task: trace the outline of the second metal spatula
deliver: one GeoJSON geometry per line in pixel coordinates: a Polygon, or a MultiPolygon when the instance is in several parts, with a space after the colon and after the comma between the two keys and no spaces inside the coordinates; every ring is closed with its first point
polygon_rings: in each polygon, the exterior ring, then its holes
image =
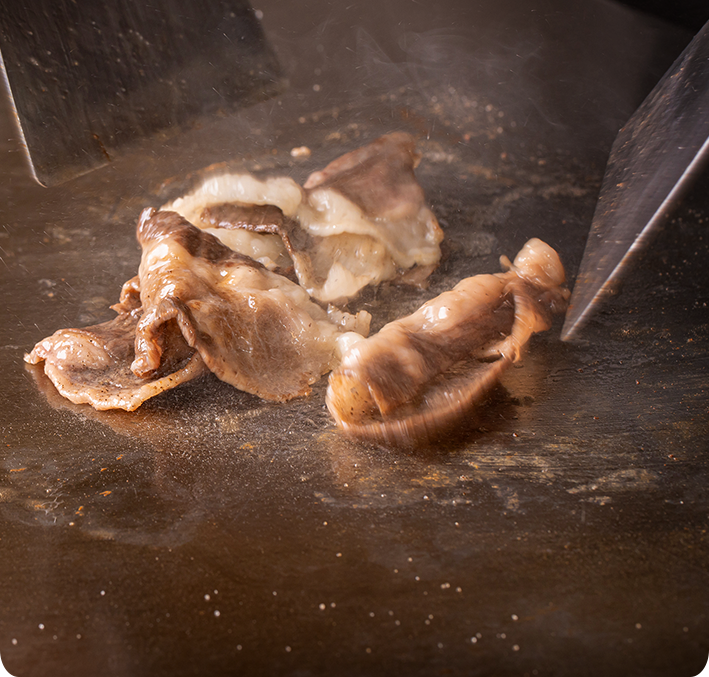
{"type": "Polygon", "coordinates": [[[169,0],[97,2],[93,0],[3,0],[0,4],[0,46],[6,79],[36,179],[44,185],[56,184],[109,162],[124,147],[156,132],[179,129],[206,116],[216,115],[267,97],[278,91],[282,83],[278,61],[267,43],[256,15],[246,0],[169,0]]]}
{"type": "Polygon", "coordinates": [[[619,133],[612,147],[586,246],[562,332],[562,338],[567,339],[577,334],[605,294],[619,279],[636,253],[648,242],[649,237],[667,216],[709,158],[709,23],[707,23],[689,45],[619,133]]]}

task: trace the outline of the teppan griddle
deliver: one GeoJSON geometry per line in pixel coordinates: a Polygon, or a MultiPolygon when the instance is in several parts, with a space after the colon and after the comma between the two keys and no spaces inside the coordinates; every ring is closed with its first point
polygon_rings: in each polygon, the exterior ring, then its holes
{"type": "Polygon", "coordinates": [[[0,656],[12,675],[459,675],[690,676],[702,670],[709,652],[708,435],[709,254],[707,180],[696,188],[614,298],[586,329],[581,342],[560,343],[559,326],[535,338],[522,362],[455,436],[422,451],[394,450],[350,441],[335,429],[324,407],[324,379],[307,398],[276,406],[207,377],[151,400],[134,413],[96,411],[61,399],[39,370],[23,365],[23,353],[58,328],[107,320],[122,283],[136,272],[139,256],[133,226],[142,207],[159,206],[199,178],[199,169],[216,162],[260,172],[286,172],[298,179],[345,151],[398,128],[417,134],[423,158],[417,174],[446,233],[445,258],[426,291],[384,287],[362,298],[378,326],[473,273],[496,271],[500,253],[512,256],[528,237],[539,236],[559,250],[573,281],[591,219],[608,149],[616,132],[691,36],[616,5],[546,0],[542,2],[363,3],[336,7],[314,1],[293,17],[283,3],[260,3],[264,27],[290,77],[290,88],[281,96],[214,125],[155,141],[102,169],[58,188],[42,189],[29,180],[8,113],[2,118],[1,283],[3,315],[0,492],[0,656]],[[311,149],[309,158],[289,151],[303,145],[311,149]]]}

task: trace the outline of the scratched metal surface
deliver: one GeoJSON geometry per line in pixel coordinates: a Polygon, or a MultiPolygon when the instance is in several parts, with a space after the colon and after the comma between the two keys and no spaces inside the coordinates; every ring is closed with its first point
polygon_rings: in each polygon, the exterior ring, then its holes
{"type": "Polygon", "coordinates": [[[499,254],[512,255],[529,236],[541,237],[558,249],[572,276],[578,266],[613,131],[662,71],[656,45],[663,45],[669,64],[680,35],[610,5],[589,3],[578,16],[559,3],[495,3],[484,25],[455,3],[441,5],[458,19],[453,33],[448,15],[407,14],[405,40],[375,14],[328,23],[308,15],[285,22],[278,7],[264,4],[264,25],[291,70],[292,89],[281,99],[171,141],[149,145],[124,160],[60,188],[44,189],[29,183],[7,113],[2,116],[2,180],[0,184],[2,435],[0,472],[0,657],[14,675],[592,675],[695,675],[709,652],[709,546],[707,536],[709,292],[706,181],[699,185],[617,295],[589,327],[581,343],[560,344],[559,327],[534,339],[525,358],[459,432],[434,448],[404,452],[349,441],[334,428],[323,405],[324,381],[305,399],[279,405],[265,403],[208,377],[151,400],[133,414],[95,411],[63,401],[36,369],[24,367],[22,353],[57,328],[99,322],[140,260],[132,230],[140,208],[173,198],[212,162],[303,177],[342,152],[393,129],[407,129],[421,138],[419,177],[446,233],[445,258],[426,292],[385,287],[363,299],[378,325],[471,274],[497,270],[499,254]],[[406,43],[416,67],[397,62],[395,49],[376,49],[406,43]],[[355,97],[342,68],[366,84],[355,97]],[[306,144],[311,157],[292,158],[290,149],[306,144]],[[627,40],[604,41],[609,27],[627,40]],[[350,45],[348,26],[363,24],[350,45]],[[612,51],[627,57],[615,71],[612,51]],[[337,68],[327,57],[344,49],[337,68]],[[524,45],[527,61],[513,70],[524,45]]]}

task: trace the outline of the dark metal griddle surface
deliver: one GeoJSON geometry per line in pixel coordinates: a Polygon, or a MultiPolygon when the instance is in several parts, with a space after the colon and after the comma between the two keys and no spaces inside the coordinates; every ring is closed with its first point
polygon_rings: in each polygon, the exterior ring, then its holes
{"type": "Polygon", "coordinates": [[[416,133],[423,156],[418,176],[446,233],[445,258],[426,292],[385,287],[363,298],[378,326],[469,275],[497,270],[499,254],[513,256],[527,237],[541,237],[559,250],[573,280],[584,245],[610,144],[618,129],[683,46],[684,35],[611,4],[547,2],[481,3],[317,5],[289,18],[284,3],[262,3],[264,28],[290,73],[291,89],[280,98],[181,137],[145,147],[123,160],[60,188],[42,189],[28,180],[8,114],[2,118],[0,233],[3,316],[0,501],[0,656],[12,675],[165,675],[695,675],[703,668],[709,650],[708,435],[709,256],[707,181],[697,187],[615,297],[586,329],[583,342],[561,344],[559,327],[534,339],[524,359],[457,435],[428,450],[398,451],[349,441],[335,429],[323,405],[324,380],[308,398],[280,405],[263,402],[208,377],[151,400],[134,413],[96,411],[64,401],[37,369],[25,367],[22,354],[59,327],[87,325],[109,318],[121,284],[135,273],[139,259],[133,228],[140,209],[176,197],[210,163],[303,177],[332,158],[391,130],[416,133]],[[311,148],[311,157],[290,156],[301,145],[311,148]]]}

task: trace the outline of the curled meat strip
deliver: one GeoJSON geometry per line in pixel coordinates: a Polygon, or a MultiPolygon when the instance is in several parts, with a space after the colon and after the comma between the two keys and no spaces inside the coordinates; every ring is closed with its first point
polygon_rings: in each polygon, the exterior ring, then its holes
{"type": "Polygon", "coordinates": [[[124,286],[121,302],[113,307],[119,314],[108,322],[80,329],[62,329],[36,344],[32,351],[25,355],[25,361],[31,364],[44,363],[44,371],[61,395],[77,404],[89,404],[98,410],[119,409],[133,411],[149,398],[192,379],[207,371],[199,354],[189,347],[179,332],[167,330],[161,338],[164,358],[158,368],[147,378],[138,377],[129,367],[134,358],[134,344],[135,332],[142,313],[140,305],[132,291],[138,280],[132,280],[124,286]]]}
{"type": "Polygon", "coordinates": [[[208,368],[221,379],[245,391],[270,400],[283,401],[309,392],[311,384],[331,368],[340,355],[338,346],[349,339],[341,330],[355,329],[367,333],[369,315],[363,312],[360,318],[341,314],[334,320],[321,308],[310,300],[305,290],[286,278],[271,272],[254,260],[231,250],[212,235],[196,228],[175,212],[148,210],[143,211],[136,234],[143,250],[139,273],[142,315],[136,327],[134,360],[131,369],[137,375],[146,379],[160,369],[164,351],[163,340],[166,325],[177,326],[188,345],[198,351],[208,368]]]}
{"type": "Polygon", "coordinates": [[[342,429],[360,438],[396,444],[409,444],[429,440],[457,421],[493,387],[505,370],[517,360],[532,334],[550,328],[552,314],[564,310],[568,294],[563,267],[556,252],[538,239],[531,239],[511,264],[506,257],[500,259],[507,272],[472,277],[463,280],[452,289],[427,302],[413,314],[385,325],[378,333],[353,345],[330,376],[326,399],[329,410],[342,429]]]}

